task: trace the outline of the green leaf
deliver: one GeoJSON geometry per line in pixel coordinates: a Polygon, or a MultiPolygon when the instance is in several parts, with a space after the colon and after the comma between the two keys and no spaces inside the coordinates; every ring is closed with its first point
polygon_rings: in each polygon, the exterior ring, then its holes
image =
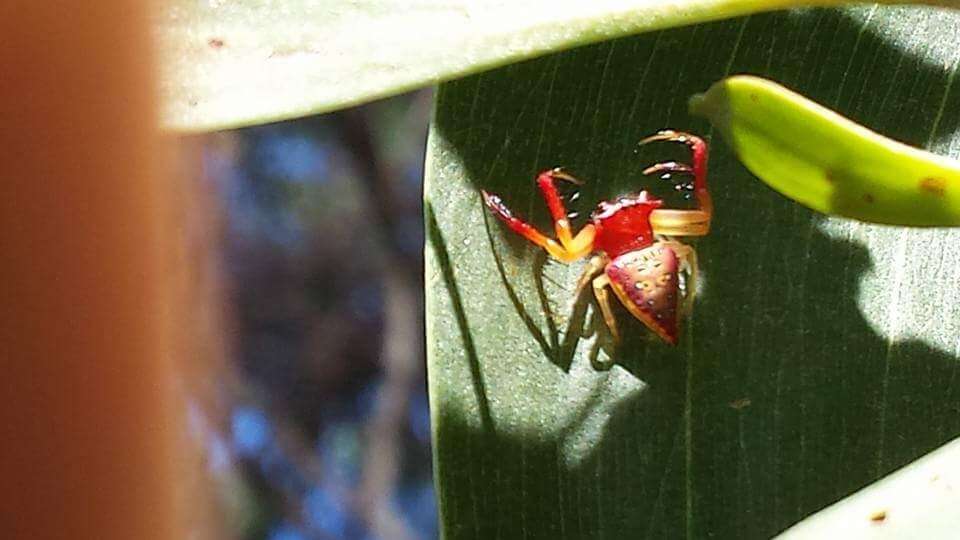
{"type": "Polygon", "coordinates": [[[960,475],[960,440],[956,440],[834,505],[810,517],[778,536],[778,540],[794,540],[834,538],[880,540],[902,540],[906,538],[928,539],[939,538],[947,539],[956,537],[960,521],[957,511],[960,506],[960,475]]]}
{"type": "MultiPolygon", "coordinates": [[[[877,223],[914,226],[960,226],[960,161],[929,153],[884,137],[861,126],[771,81],[751,76],[733,76],[712,85],[708,91],[690,98],[691,113],[708,117],[747,168],[777,191],[820,212],[877,223]]],[[[948,93],[953,81],[951,77],[946,88],[948,93]]],[[[937,117],[931,131],[935,133],[937,117]]]]}
{"type": "MultiPolygon", "coordinates": [[[[841,4],[842,0],[649,0],[638,2],[619,0],[531,0],[515,2],[496,0],[356,0],[348,2],[279,2],[178,0],[163,3],[156,21],[162,67],[160,80],[163,123],[170,128],[193,131],[236,127],[335,110],[554,51],[630,34],[806,4],[841,4]]],[[[957,0],[927,0],[933,3],[957,4],[957,0]]]]}
{"type": "Polygon", "coordinates": [[[497,192],[513,210],[549,231],[546,208],[531,182],[536,172],[559,165],[586,182],[574,207],[584,215],[600,199],[643,188],[655,189],[676,207],[681,204],[660,179],[642,180],[640,170],[655,161],[687,158],[684,148],[661,144],[635,148],[640,138],[665,127],[713,135],[707,122],[687,115],[687,98],[732,73],[757,73],[781,82],[879,132],[950,157],[960,156],[960,85],[949,86],[960,60],[960,16],[940,9],[867,7],[839,10],[815,9],[769,14],[617,40],[516,65],[440,86],[429,146],[426,189],[427,243],[428,361],[441,524],[447,538],[766,538],[960,435],[960,231],[892,228],[821,216],[784,198],[757,181],[722,143],[712,145],[710,181],[716,209],[712,234],[696,241],[703,277],[695,311],[677,348],[662,343],[617,305],[624,342],[614,350],[591,298],[575,302],[572,293],[583,264],[556,264],[485,213],[478,189],[497,192]]]}

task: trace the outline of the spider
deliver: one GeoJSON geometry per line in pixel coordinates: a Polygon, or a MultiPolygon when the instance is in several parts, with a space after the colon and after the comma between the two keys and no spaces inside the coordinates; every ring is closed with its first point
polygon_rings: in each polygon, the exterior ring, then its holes
{"type": "Polygon", "coordinates": [[[559,180],[582,184],[558,167],[538,174],[536,181],[553,218],[557,239],[549,238],[528,223],[515,216],[497,195],[482,190],[483,200],[488,208],[513,231],[546,250],[554,258],[567,264],[593,254],[576,288],[577,297],[590,282],[605,322],[616,342],[621,340],[608,295],[608,286],[628,311],[669,344],[676,345],[681,319],[691,311],[698,269],[696,254],[693,248],[674,239],[679,236],[703,236],[708,234],[712,215],[712,201],[706,185],[707,145],[699,136],[666,129],[642,140],[640,146],[656,141],[673,141],[685,144],[692,151],[692,165],[670,161],[654,164],[643,171],[643,175],[664,174],[692,175],[697,208],[686,210],[662,208],[664,201],[653,197],[644,190],[622,196],[613,201],[601,201],[589,221],[577,234],[573,233],[564,204],[554,183],[559,180]]]}

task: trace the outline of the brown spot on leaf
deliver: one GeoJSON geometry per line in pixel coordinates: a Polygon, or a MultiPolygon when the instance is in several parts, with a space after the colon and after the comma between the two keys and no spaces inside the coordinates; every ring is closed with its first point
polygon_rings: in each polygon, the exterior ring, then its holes
{"type": "Polygon", "coordinates": [[[749,397],[742,397],[731,402],[727,405],[736,410],[740,410],[751,405],[753,403],[749,397]]]}
{"type": "Polygon", "coordinates": [[[887,513],[886,510],[877,510],[870,515],[870,521],[876,524],[879,524],[885,521],[887,517],[887,513]]]}
{"type": "Polygon", "coordinates": [[[755,93],[751,93],[749,94],[749,98],[753,103],[757,103],[759,100],[759,98],[757,94],[755,93]]]}
{"type": "Polygon", "coordinates": [[[862,197],[862,199],[865,203],[870,204],[874,203],[875,199],[873,195],[869,193],[864,193],[862,197]]]}
{"type": "Polygon", "coordinates": [[[943,178],[931,177],[924,177],[919,182],[920,189],[938,197],[942,197],[945,193],[946,182],[943,178]]]}
{"type": "Polygon", "coordinates": [[[208,46],[214,49],[219,49],[223,47],[225,43],[222,39],[218,38],[210,38],[207,42],[208,46]]]}

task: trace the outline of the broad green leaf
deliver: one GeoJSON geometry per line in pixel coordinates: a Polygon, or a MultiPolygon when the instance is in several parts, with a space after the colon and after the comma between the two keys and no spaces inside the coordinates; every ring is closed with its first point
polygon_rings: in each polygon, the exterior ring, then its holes
{"type": "Polygon", "coordinates": [[[960,226],[960,161],[921,150],[885,137],[864,127],[769,80],[743,75],[727,78],[712,85],[707,92],[693,96],[690,102],[690,112],[708,117],[749,170],[777,191],[820,212],[877,223],[914,226],[960,226]]]}
{"type": "Polygon", "coordinates": [[[842,538],[846,540],[889,540],[955,538],[960,527],[960,518],[957,511],[960,505],[960,440],[955,440],[872,485],[810,517],[778,536],[778,540],[818,540],[828,538],[842,538]]]}
{"type": "MultiPolygon", "coordinates": [[[[260,123],[338,109],[554,51],[646,31],[808,4],[842,4],[842,0],[537,0],[506,2],[499,0],[357,0],[346,2],[312,2],[301,0],[279,2],[174,0],[160,5],[156,23],[162,67],[160,80],[164,125],[179,130],[207,130],[260,123]]],[[[931,3],[957,4],[957,0],[927,0],[931,3]]]]}
{"type": "Polygon", "coordinates": [[[616,40],[543,58],[442,85],[430,138],[426,185],[427,243],[428,361],[441,521],[446,538],[767,538],[960,435],[960,232],[955,230],[894,228],[824,217],[779,195],[756,180],[716,138],[712,148],[710,180],[716,208],[712,234],[696,241],[703,277],[695,311],[677,348],[664,345],[617,305],[624,342],[614,350],[590,297],[575,303],[572,293],[583,264],[546,263],[543,255],[485,213],[478,189],[497,192],[512,209],[549,231],[546,209],[531,180],[538,171],[560,165],[587,182],[573,208],[585,215],[599,199],[642,188],[654,189],[679,207],[663,180],[642,180],[640,170],[656,160],[686,159],[685,149],[667,145],[634,146],[641,138],[666,126],[713,136],[708,123],[687,113],[687,98],[732,73],[755,73],[776,80],[878,132],[946,156],[960,157],[960,87],[952,85],[960,58],[960,16],[937,9],[866,7],[840,10],[813,9],[767,14],[616,40]]]}

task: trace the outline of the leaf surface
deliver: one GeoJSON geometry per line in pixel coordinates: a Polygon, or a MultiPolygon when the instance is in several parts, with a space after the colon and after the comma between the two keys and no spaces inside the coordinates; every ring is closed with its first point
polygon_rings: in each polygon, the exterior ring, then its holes
{"type": "Polygon", "coordinates": [[[960,523],[956,510],[960,505],[960,472],[960,440],[955,440],[896,472],[806,519],[777,537],[777,540],[804,540],[842,537],[848,540],[902,540],[906,538],[929,539],[947,539],[955,537],[960,523]]]}
{"type": "MultiPolygon", "coordinates": [[[[163,125],[173,129],[191,131],[219,129],[261,123],[339,109],[554,51],[630,34],[806,4],[840,4],[840,0],[578,0],[530,0],[511,2],[499,0],[364,0],[325,2],[298,0],[281,2],[175,0],[163,3],[155,17],[162,70],[160,77],[163,125]]],[[[939,0],[955,6],[958,0],[939,0]]]]}
{"type": "Polygon", "coordinates": [[[688,158],[682,146],[650,145],[638,151],[634,143],[664,126],[713,136],[707,122],[687,115],[687,99],[730,73],[755,73],[780,82],[879,132],[944,155],[960,157],[960,88],[953,84],[960,58],[960,16],[942,9],[865,7],[839,10],[810,9],[761,15],[609,41],[441,85],[429,145],[426,194],[427,244],[428,359],[441,522],[447,538],[766,538],[960,435],[960,233],[954,230],[892,228],[821,216],[777,194],[751,176],[718,137],[712,147],[710,180],[716,208],[712,234],[696,241],[702,273],[696,308],[677,347],[664,345],[617,305],[623,343],[615,350],[590,297],[575,303],[573,291],[583,264],[546,263],[544,255],[487,215],[478,190],[497,192],[512,209],[548,232],[547,210],[531,182],[536,172],[559,165],[586,182],[571,207],[585,216],[599,200],[646,187],[682,206],[665,181],[641,178],[640,171],[654,161],[688,158]]]}

